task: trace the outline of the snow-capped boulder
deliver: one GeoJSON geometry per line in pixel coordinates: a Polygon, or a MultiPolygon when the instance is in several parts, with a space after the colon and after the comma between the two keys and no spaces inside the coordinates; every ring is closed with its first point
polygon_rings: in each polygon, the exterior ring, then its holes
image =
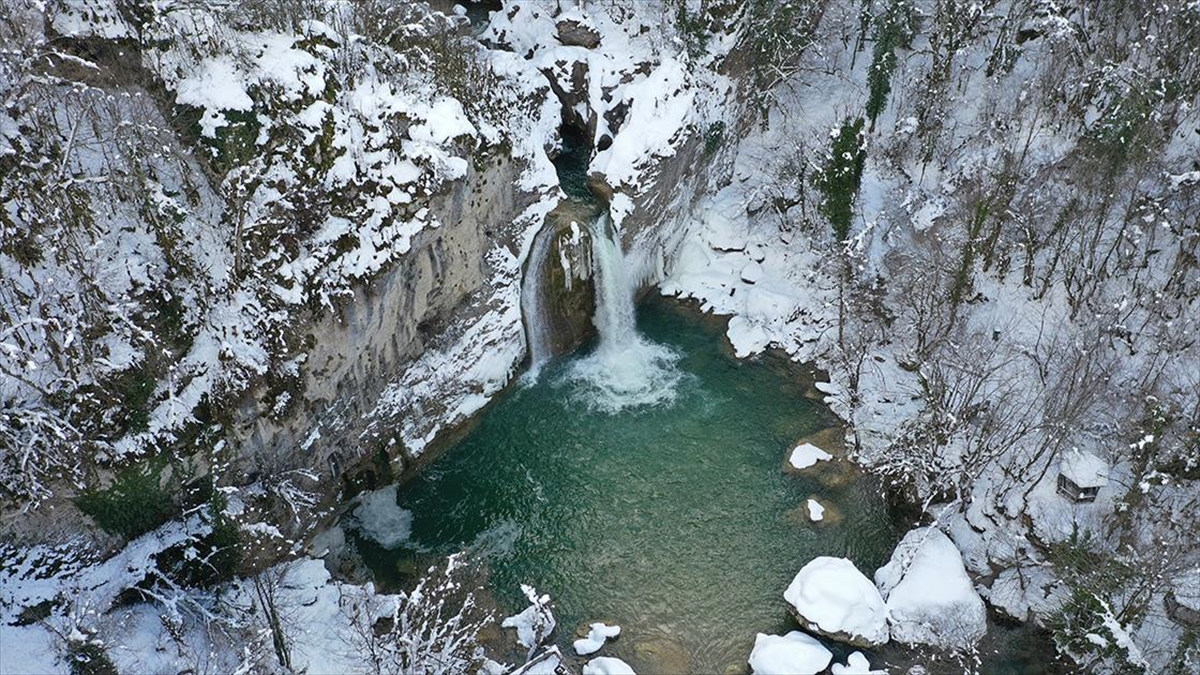
{"type": "Polygon", "coordinates": [[[823,520],[826,508],[816,500],[811,498],[807,500],[807,506],[809,518],[812,522],[818,522],[823,520]]]}
{"type": "Polygon", "coordinates": [[[520,644],[530,649],[530,656],[550,635],[556,627],[556,620],[550,608],[550,598],[548,594],[539,595],[534,588],[523,583],[521,587],[530,603],[529,607],[518,614],[505,618],[500,625],[504,628],[514,628],[517,632],[517,639],[520,644]]]}
{"type": "Polygon", "coordinates": [[[832,675],[887,675],[887,670],[875,670],[871,668],[869,661],[866,656],[857,651],[849,655],[845,664],[834,663],[831,668],[832,675]]]}
{"type": "Polygon", "coordinates": [[[761,280],[763,276],[763,267],[758,263],[752,261],[744,266],[740,273],[741,280],[750,284],[754,284],[761,280]]]}
{"type": "Polygon", "coordinates": [[[619,625],[610,625],[600,622],[590,624],[588,634],[584,637],[574,641],[573,648],[578,655],[585,656],[596,652],[603,646],[608,638],[614,638],[620,635],[621,629],[619,625]]]}
{"type": "Polygon", "coordinates": [[[582,671],[582,675],[636,675],[635,671],[626,663],[620,659],[613,657],[599,657],[593,659],[583,666],[582,671]]]}
{"type": "Polygon", "coordinates": [[[822,556],[814,559],[802,568],[783,595],[800,624],[808,630],[860,647],[874,647],[887,643],[889,639],[888,614],[884,601],[876,587],[847,559],[822,556]]]}
{"type": "Polygon", "coordinates": [[[965,570],[961,554],[948,537],[936,528],[924,527],[914,529],[906,534],[893,553],[890,561],[876,572],[875,581],[887,603],[892,638],[899,642],[922,644],[948,649],[967,649],[975,645],[986,633],[986,609],[965,570]]]}
{"type": "Polygon", "coordinates": [[[770,635],[759,633],[748,661],[754,675],[814,675],[825,670],[832,660],[832,653],[816,639],[799,631],[793,631],[784,636],[770,635]]]}
{"type": "Polygon", "coordinates": [[[821,448],[811,443],[802,443],[792,450],[789,457],[788,464],[791,469],[798,471],[806,469],[816,465],[818,462],[832,460],[833,456],[821,448]]]}

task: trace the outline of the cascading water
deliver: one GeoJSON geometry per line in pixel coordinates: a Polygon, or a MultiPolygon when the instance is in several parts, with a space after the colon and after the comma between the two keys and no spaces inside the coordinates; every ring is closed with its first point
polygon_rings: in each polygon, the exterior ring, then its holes
{"type": "Polygon", "coordinates": [[[543,275],[552,237],[550,230],[542,230],[535,235],[531,248],[521,290],[521,306],[525,324],[530,364],[529,369],[522,379],[528,384],[536,383],[543,367],[553,355],[553,348],[550,327],[547,320],[548,314],[543,275]]]}
{"type": "Polygon", "coordinates": [[[634,292],[618,236],[607,214],[603,214],[592,225],[593,256],[596,280],[596,310],[594,321],[599,334],[599,344],[593,353],[575,362],[567,374],[567,380],[578,385],[579,398],[590,408],[613,413],[626,409],[674,402],[681,374],[674,365],[679,356],[667,347],[651,342],[638,333],[635,319],[634,292]]]}

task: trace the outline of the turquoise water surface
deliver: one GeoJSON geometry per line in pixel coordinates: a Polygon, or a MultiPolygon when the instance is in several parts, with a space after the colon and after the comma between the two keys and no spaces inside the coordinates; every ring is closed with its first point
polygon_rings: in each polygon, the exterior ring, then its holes
{"type": "Polygon", "coordinates": [[[410,543],[390,552],[360,541],[367,562],[384,585],[415,558],[472,549],[486,562],[497,597],[511,612],[525,607],[519,584],[527,583],[554,597],[560,642],[568,646],[579,623],[600,620],[622,624],[624,634],[600,653],[619,656],[648,672],[685,667],[693,672],[742,672],[756,633],[792,629],[781,594],[800,567],[819,554],[851,557],[868,576],[886,561],[898,538],[873,480],[856,475],[830,480],[783,474],[784,459],[798,439],[838,423],[827,409],[803,397],[808,385],[794,368],[770,361],[736,361],[727,351],[718,326],[657,297],[639,307],[638,326],[643,335],[678,354],[675,398],[671,403],[608,414],[589,405],[587,389],[569,376],[575,355],[549,364],[536,385],[513,389],[484,411],[475,428],[399,489],[399,505],[414,512],[410,543]],[[829,524],[807,523],[804,503],[812,495],[830,507],[829,524]]]}

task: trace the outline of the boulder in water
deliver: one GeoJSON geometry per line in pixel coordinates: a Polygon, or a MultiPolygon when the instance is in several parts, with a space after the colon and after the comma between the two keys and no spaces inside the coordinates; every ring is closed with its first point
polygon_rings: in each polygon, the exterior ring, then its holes
{"type": "Polygon", "coordinates": [[[876,647],[888,642],[889,636],[887,608],[877,588],[848,559],[823,556],[811,561],[801,569],[783,595],[797,619],[806,629],[838,641],[865,648],[876,647]]]}
{"type": "Polygon", "coordinates": [[[798,445],[791,451],[785,470],[800,471],[815,466],[818,462],[827,461],[833,459],[832,455],[821,448],[811,443],[806,442],[798,445]]]}
{"type": "Polygon", "coordinates": [[[598,657],[588,662],[582,669],[582,675],[636,675],[635,671],[626,662],[614,657],[598,657]]]}
{"type": "Polygon", "coordinates": [[[759,633],[748,661],[754,675],[814,675],[823,671],[828,667],[832,659],[832,653],[816,639],[799,631],[793,631],[784,636],[770,635],[759,633]]]}

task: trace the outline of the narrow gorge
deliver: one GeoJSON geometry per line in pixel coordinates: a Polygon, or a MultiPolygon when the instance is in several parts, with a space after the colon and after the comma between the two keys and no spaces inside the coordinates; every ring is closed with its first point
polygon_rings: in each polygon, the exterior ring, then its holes
{"type": "Polygon", "coordinates": [[[0,673],[642,673],[1194,673],[1200,667],[1200,4],[1040,0],[530,0],[277,1],[0,0],[0,591],[0,673]]]}

